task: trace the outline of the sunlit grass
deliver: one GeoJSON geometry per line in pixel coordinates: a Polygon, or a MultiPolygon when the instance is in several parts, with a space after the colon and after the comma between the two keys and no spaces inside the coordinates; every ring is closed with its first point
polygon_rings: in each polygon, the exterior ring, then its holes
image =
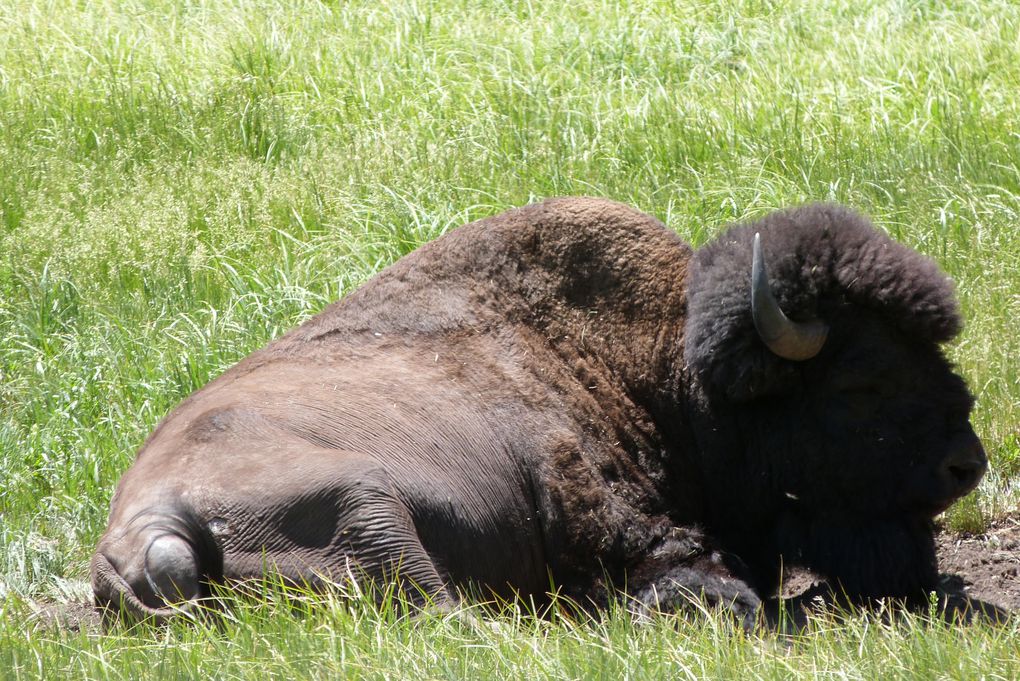
{"type": "MultiPolygon", "coordinates": [[[[113,487],[147,433],[175,403],[254,349],[348,292],[389,263],[459,224],[546,196],[588,193],[616,198],[652,213],[697,245],[731,222],[807,200],[837,200],[867,211],[896,238],[936,258],[956,280],[968,327],[950,352],[979,398],[974,420],[994,465],[979,493],[948,514],[951,526],[978,530],[988,516],[1015,509],[1020,496],[1020,118],[1017,5],[1007,2],[577,2],[572,4],[515,2],[88,2],[0,0],[0,611],[0,651],[26,676],[45,668],[120,678],[149,669],[149,675],[255,676],[260,669],[338,670],[335,653],[350,632],[335,611],[277,623],[250,615],[235,637],[215,642],[204,628],[109,637],[27,630],[18,624],[28,604],[84,597],[88,555],[103,526],[113,487]],[[315,637],[303,627],[341,633],[315,637]]],[[[802,647],[727,636],[724,646],[697,623],[635,628],[612,618],[602,644],[599,626],[526,623],[495,643],[429,619],[439,652],[409,633],[390,642],[381,623],[362,613],[377,649],[359,648],[362,676],[395,677],[405,663],[417,676],[599,676],[594,661],[635,677],[722,675],[743,663],[762,679],[848,668],[847,679],[908,675],[911,658],[994,670],[976,651],[1016,645],[1015,629],[959,634],[941,628],[887,629],[862,623],[802,647]]]]}
{"type": "MultiPolygon", "coordinates": [[[[700,679],[707,678],[784,679],[803,677],[831,677],[865,680],[891,678],[1014,678],[1020,671],[1020,658],[1016,657],[1017,621],[998,627],[976,626],[962,629],[915,614],[891,619],[880,613],[815,615],[803,632],[785,635],[746,633],[725,617],[714,613],[698,620],[662,616],[638,625],[619,607],[594,616],[579,615],[568,604],[548,610],[543,618],[518,606],[411,615],[400,599],[384,598],[381,607],[358,593],[314,594],[273,584],[252,585],[252,598],[232,596],[213,615],[179,620],[161,628],[112,624],[102,633],[54,627],[39,620],[29,621],[29,635],[10,627],[0,630],[0,663],[12,678],[61,677],[117,679],[150,678],[253,678],[464,679],[468,678],[551,679],[700,679]]],[[[20,609],[8,602],[8,616],[20,609]]]]}

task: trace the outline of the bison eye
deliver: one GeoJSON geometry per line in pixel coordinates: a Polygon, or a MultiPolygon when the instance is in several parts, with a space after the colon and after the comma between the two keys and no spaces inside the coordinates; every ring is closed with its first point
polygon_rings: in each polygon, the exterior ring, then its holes
{"type": "Polygon", "coordinates": [[[885,392],[881,385],[873,383],[863,383],[839,388],[839,394],[852,397],[861,396],[881,397],[885,392]]]}
{"type": "Polygon", "coordinates": [[[879,400],[888,391],[881,384],[871,381],[857,381],[835,386],[835,394],[842,398],[849,400],[858,400],[862,399],[879,400]]]}
{"type": "Polygon", "coordinates": [[[852,418],[859,419],[870,417],[888,400],[890,393],[888,386],[878,382],[868,381],[855,381],[838,387],[836,393],[839,399],[850,411],[852,418]]]}

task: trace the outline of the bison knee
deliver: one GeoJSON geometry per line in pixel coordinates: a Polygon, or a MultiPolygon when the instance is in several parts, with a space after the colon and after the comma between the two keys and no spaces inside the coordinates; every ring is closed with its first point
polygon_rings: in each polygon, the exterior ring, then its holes
{"type": "Polygon", "coordinates": [[[158,537],[152,541],[146,553],[144,571],[146,579],[155,596],[169,603],[191,600],[197,597],[200,592],[198,561],[192,547],[180,537],[167,534],[158,537]]]}

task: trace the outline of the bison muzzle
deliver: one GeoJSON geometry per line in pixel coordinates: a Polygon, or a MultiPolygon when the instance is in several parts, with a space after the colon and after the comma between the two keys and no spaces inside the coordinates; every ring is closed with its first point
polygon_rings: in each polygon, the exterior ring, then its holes
{"type": "Polygon", "coordinates": [[[652,217],[606,199],[554,199],[466,225],[405,257],[317,316],[249,356],[185,400],[155,429],[121,480],[91,568],[96,601],[137,617],[164,617],[209,595],[211,586],[274,573],[289,581],[321,586],[353,575],[398,584],[415,603],[453,606],[468,586],[493,597],[547,599],[551,585],[581,603],[599,606],[623,591],[636,611],[683,608],[693,595],[749,621],[777,589],[782,565],[802,565],[826,577],[854,601],[886,596],[922,600],[938,586],[932,518],[976,486],[988,463],[969,421],[973,398],[940,349],[962,326],[950,282],[932,261],[884,236],[859,215],[835,205],[809,205],[732,228],[696,252],[652,217]]]}

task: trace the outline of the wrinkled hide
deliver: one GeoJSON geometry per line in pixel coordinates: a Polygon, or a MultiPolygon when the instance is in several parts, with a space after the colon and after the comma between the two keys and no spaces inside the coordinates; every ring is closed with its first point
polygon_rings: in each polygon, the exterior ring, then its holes
{"type": "Polygon", "coordinates": [[[614,588],[626,589],[637,610],[682,607],[692,594],[731,609],[747,623],[775,588],[781,562],[803,564],[839,582],[852,597],[922,596],[936,585],[931,518],[976,484],[986,463],[968,420],[972,398],[938,349],[961,325],[949,283],[932,262],[886,238],[854,213],[826,204],[795,209],[728,232],[696,253],[655,219],[609,200],[572,198],[547,201],[464,226],[405,257],[341,301],[233,367],[183,402],[156,429],[120,482],[92,566],[96,600],[139,617],[168,615],[171,604],[207,596],[210,585],[273,573],[306,584],[365,577],[401,583],[411,598],[449,606],[469,584],[495,595],[545,599],[551,583],[581,603],[604,604],[614,588]],[[775,355],[756,333],[750,306],[751,240],[760,231],[774,298],[792,320],[823,320],[828,334],[818,354],[794,361],[775,355]]]}

